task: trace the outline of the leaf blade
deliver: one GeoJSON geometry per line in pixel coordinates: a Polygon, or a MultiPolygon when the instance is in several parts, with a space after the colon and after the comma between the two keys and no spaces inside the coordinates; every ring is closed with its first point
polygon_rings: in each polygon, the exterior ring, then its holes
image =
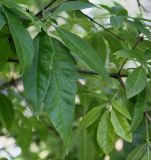
{"type": "Polygon", "coordinates": [[[101,120],[100,120],[97,132],[97,140],[100,147],[103,151],[106,154],[110,153],[112,151],[114,144],[114,136],[115,136],[113,127],[108,116],[108,114],[106,111],[102,116],[101,120]]]}
{"type": "Polygon", "coordinates": [[[108,82],[109,82],[108,74],[104,66],[102,61],[93,49],[88,44],[88,43],[78,36],[72,33],[62,29],[57,29],[58,32],[65,44],[72,52],[73,56],[77,56],[87,65],[98,73],[108,82]]]}
{"type": "Polygon", "coordinates": [[[14,41],[16,48],[17,55],[19,59],[20,64],[23,71],[24,71],[28,68],[29,68],[32,62],[32,61],[34,54],[34,47],[33,42],[29,34],[21,24],[19,18],[18,20],[16,16],[10,13],[8,9],[3,7],[4,15],[5,13],[8,22],[10,31],[14,41]],[[23,40],[21,39],[22,37],[23,39],[23,40]]]}
{"type": "Polygon", "coordinates": [[[51,44],[51,40],[49,36],[43,31],[34,39],[35,53],[35,55],[31,66],[29,70],[23,75],[23,81],[25,89],[25,93],[30,102],[32,103],[34,108],[33,108],[35,112],[39,112],[41,108],[42,103],[46,95],[47,89],[48,89],[51,76],[51,66],[53,58],[53,50],[50,44],[51,44]]]}
{"type": "Polygon", "coordinates": [[[95,7],[95,5],[91,3],[79,1],[69,1],[71,2],[66,2],[59,6],[52,14],[53,15],[55,15],[59,13],[59,12],[66,11],[79,10],[89,8],[95,7]]]}
{"type": "Polygon", "coordinates": [[[130,98],[141,92],[145,87],[147,82],[147,76],[146,72],[143,67],[139,67],[135,69],[134,72],[130,73],[127,78],[125,85],[127,97],[130,98]]]}
{"type": "Polygon", "coordinates": [[[59,41],[53,38],[52,39],[52,47],[54,50],[54,58],[52,68],[52,75],[50,83],[47,94],[44,101],[46,110],[48,112],[50,119],[63,140],[64,144],[66,148],[67,149],[70,142],[70,137],[74,115],[75,105],[74,107],[75,102],[76,88],[77,90],[75,79],[76,81],[76,77],[75,62],[72,56],[68,54],[69,52],[59,41]]]}

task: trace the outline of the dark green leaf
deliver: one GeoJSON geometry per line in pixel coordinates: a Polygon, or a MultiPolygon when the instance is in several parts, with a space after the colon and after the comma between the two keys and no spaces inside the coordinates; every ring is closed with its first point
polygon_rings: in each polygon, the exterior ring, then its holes
{"type": "Polygon", "coordinates": [[[66,149],[68,146],[70,141],[70,137],[72,126],[74,115],[75,105],[76,85],[76,77],[75,62],[73,58],[69,53],[69,50],[62,45],[59,41],[53,38],[52,39],[52,46],[54,54],[52,67],[51,74],[51,79],[48,91],[44,102],[46,107],[47,113],[48,113],[51,120],[56,129],[60,134],[64,142],[66,149]]]}
{"type": "Polygon", "coordinates": [[[99,32],[93,35],[93,36],[88,39],[88,41],[91,45],[92,47],[96,52],[100,58],[103,62],[105,65],[106,63],[106,62],[108,55],[107,47],[104,39],[101,33],[99,32]]]}
{"type": "Polygon", "coordinates": [[[1,7],[0,9],[0,30],[3,28],[6,23],[6,22],[5,15],[4,17],[1,7]]]}
{"type": "Polygon", "coordinates": [[[106,154],[110,153],[112,150],[114,145],[114,141],[115,135],[113,127],[110,121],[109,116],[107,112],[105,112],[102,117],[99,123],[99,124],[97,132],[97,140],[100,147],[103,151],[106,154]]]}
{"type": "Polygon", "coordinates": [[[14,118],[14,111],[13,106],[10,100],[4,95],[0,93],[0,116],[2,120],[2,121],[7,129],[9,130],[11,128],[14,118]]]}
{"type": "Polygon", "coordinates": [[[137,100],[135,105],[134,114],[132,122],[131,131],[134,131],[139,125],[143,119],[144,115],[145,104],[145,100],[146,96],[145,95],[145,91],[142,92],[138,95],[137,100]]]}
{"type": "Polygon", "coordinates": [[[108,12],[112,14],[112,9],[108,6],[103,4],[99,5],[104,9],[108,11],[108,12]]]}
{"type": "Polygon", "coordinates": [[[143,23],[137,20],[133,21],[127,20],[127,22],[131,27],[135,27],[137,30],[145,35],[150,39],[151,39],[151,33],[143,24],[143,23]]]}
{"type": "Polygon", "coordinates": [[[9,42],[7,38],[3,38],[5,39],[0,39],[0,72],[2,70],[7,61],[8,57],[8,56],[11,51],[10,52],[9,42]]]}
{"type": "Polygon", "coordinates": [[[46,95],[46,93],[48,89],[50,81],[52,69],[53,57],[54,54],[53,51],[51,44],[51,38],[43,31],[35,38],[34,42],[35,46],[35,53],[33,61],[31,66],[29,70],[24,74],[23,79],[25,91],[25,94],[30,102],[33,104],[34,111],[37,112],[41,109],[42,105],[42,103],[46,95]]]}
{"type": "Polygon", "coordinates": [[[53,15],[55,15],[59,13],[60,12],[64,11],[79,10],[89,8],[95,7],[94,4],[86,2],[78,1],[68,1],[70,2],[66,2],[59,6],[53,13],[53,15]]]}
{"type": "Polygon", "coordinates": [[[116,15],[117,16],[127,16],[128,14],[127,10],[123,8],[124,7],[117,5],[119,6],[113,6],[112,9],[112,14],[116,15]]]}
{"type": "Polygon", "coordinates": [[[123,23],[125,19],[125,17],[121,16],[111,16],[110,21],[110,23],[114,29],[120,29],[118,28],[122,27],[123,23]]]}
{"type": "Polygon", "coordinates": [[[137,68],[134,71],[128,75],[125,85],[127,97],[130,98],[136,95],[142,91],[145,87],[147,83],[147,76],[146,72],[142,66],[137,68]]]}
{"type": "Polygon", "coordinates": [[[8,21],[10,31],[12,35],[13,39],[15,43],[17,55],[19,59],[19,61],[23,71],[27,70],[30,66],[31,65],[34,54],[34,47],[33,42],[29,34],[22,25],[19,19],[5,8],[3,8],[3,9],[8,21]]]}
{"type": "Polygon", "coordinates": [[[78,56],[84,63],[95,71],[99,74],[108,82],[109,82],[109,78],[102,61],[93,49],[88,44],[88,43],[78,36],[72,33],[62,29],[58,29],[58,32],[61,37],[63,40],[65,44],[72,52],[73,56],[77,57],[78,56]]]}

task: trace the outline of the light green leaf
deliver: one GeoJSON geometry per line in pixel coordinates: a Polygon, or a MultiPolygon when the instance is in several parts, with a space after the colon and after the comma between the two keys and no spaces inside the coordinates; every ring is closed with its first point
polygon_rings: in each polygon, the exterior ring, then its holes
{"type": "Polygon", "coordinates": [[[89,8],[95,7],[95,5],[91,3],[80,1],[68,1],[70,2],[66,2],[59,6],[52,14],[53,15],[55,15],[59,13],[59,12],[66,11],[79,10],[89,8]]]}
{"type": "Polygon", "coordinates": [[[77,88],[76,85],[76,75],[75,62],[73,58],[69,53],[69,50],[62,44],[57,40],[53,38],[52,39],[52,46],[54,54],[53,61],[53,63],[51,72],[51,79],[47,94],[44,101],[46,108],[46,110],[49,115],[50,119],[58,132],[61,136],[64,142],[66,148],[67,148],[70,142],[70,136],[74,117],[75,103],[75,97],[77,88]]]}
{"type": "Polygon", "coordinates": [[[19,59],[20,64],[23,71],[27,70],[30,66],[31,65],[34,54],[34,47],[33,42],[29,34],[22,25],[19,19],[5,8],[3,6],[3,10],[7,18],[9,26],[10,31],[14,41],[16,49],[17,55],[19,59]]]}
{"type": "Polygon", "coordinates": [[[51,38],[43,31],[35,38],[34,42],[35,46],[35,53],[33,61],[31,66],[27,72],[23,75],[23,81],[25,90],[25,94],[28,99],[32,104],[35,112],[39,112],[42,106],[42,103],[46,95],[49,85],[51,76],[52,68],[53,54],[54,56],[53,50],[51,44],[51,38]]]}
{"type": "Polygon", "coordinates": [[[133,72],[128,75],[125,85],[127,97],[130,98],[136,95],[142,91],[145,87],[147,83],[147,76],[146,72],[143,67],[140,67],[136,68],[133,72]]]}
{"type": "Polygon", "coordinates": [[[11,128],[14,118],[14,111],[13,106],[10,100],[4,95],[0,93],[0,115],[1,119],[5,126],[8,130],[11,128]]]}
{"type": "Polygon", "coordinates": [[[146,95],[145,97],[145,91],[142,92],[138,95],[137,100],[135,105],[134,114],[132,122],[131,130],[129,131],[134,131],[139,125],[143,119],[144,115],[145,103],[145,99],[146,95]]]}
{"type": "Polygon", "coordinates": [[[105,112],[102,117],[99,123],[98,129],[97,132],[97,140],[100,147],[103,151],[106,154],[110,153],[112,150],[114,145],[114,141],[115,135],[113,127],[108,116],[108,114],[109,113],[105,112]]]}
{"type": "Polygon", "coordinates": [[[119,112],[128,119],[130,119],[131,121],[131,116],[129,112],[127,107],[126,107],[122,101],[115,100],[112,102],[112,106],[119,112]]]}
{"type": "Polygon", "coordinates": [[[112,109],[111,114],[111,120],[115,133],[122,138],[127,141],[130,142],[132,141],[132,135],[130,132],[128,135],[129,129],[130,131],[130,126],[127,120],[123,115],[116,111],[112,109]]]}
{"type": "Polygon", "coordinates": [[[102,112],[102,107],[98,106],[100,107],[96,107],[91,110],[85,115],[80,123],[80,126],[78,126],[82,129],[84,129],[88,127],[92,124],[101,116],[102,112]]]}
{"type": "Polygon", "coordinates": [[[3,28],[6,23],[6,22],[5,15],[4,17],[1,7],[0,9],[0,30],[3,28]]]}
{"type": "Polygon", "coordinates": [[[109,82],[109,78],[102,61],[98,55],[96,53],[90,46],[87,42],[78,36],[72,33],[62,29],[57,29],[58,32],[65,44],[71,51],[73,55],[73,56],[78,57],[88,66],[99,74],[108,82],[109,82]]]}

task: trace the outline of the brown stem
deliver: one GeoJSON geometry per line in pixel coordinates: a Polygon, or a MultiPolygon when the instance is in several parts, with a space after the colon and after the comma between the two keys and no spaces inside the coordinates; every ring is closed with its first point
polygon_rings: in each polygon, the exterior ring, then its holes
{"type": "MultiPolygon", "coordinates": [[[[139,39],[138,37],[131,49],[132,50],[134,50],[138,45],[138,44],[144,40],[144,36],[140,36],[139,39]]],[[[119,72],[120,74],[122,70],[127,61],[127,59],[126,59],[121,66],[119,70],[119,72]]]]}
{"type": "MultiPolygon", "coordinates": [[[[53,0],[47,4],[44,8],[44,10],[46,10],[56,2],[56,0],[53,0]]],[[[43,14],[42,15],[43,10],[41,10],[36,14],[35,15],[36,17],[41,18],[42,18],[43,14]]]]}
{"type": "Polygon", "coordinates": [[[81,13],[83,14],[91,21],[99,26],[104,30],[113,36],[117,39],[121,41],[126,41],[121,37],[120,37],[106,28],[101,24],[100,23],[96,21],[92,18],[82,12],[81,13]]]}

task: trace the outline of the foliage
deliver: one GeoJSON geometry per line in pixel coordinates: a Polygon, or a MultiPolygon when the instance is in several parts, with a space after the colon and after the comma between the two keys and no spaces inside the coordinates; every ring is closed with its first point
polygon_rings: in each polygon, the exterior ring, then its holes
{"type": "MultiPolygon", "coordinates": [[[[103,4],[99,5],[93,4],[86,0],[84,1],[53,0],[49,2],[40,0],[39,1],[7,0],[0,0],[0,126],[1,124],[0,132],[2,137],[13,137],[16,146],[21,148],[21,153],[14,159],[18,160],[27,159],[35,160],[39,159],[68,160],[102,160],[107,154],[113,159],[129,159],[127,160],[142,159],[147,160],[151,159],[150,140],[149,138],[151,129],[149,123],[151,119],[150,115],[151,73],[151,33],[146,23],[151,21],[140,16],[136,17],[131,17],[126,9],[116,2],[111,6],[103,4]],[[98,16],[93,18],[84,10],[90,8],[96,11],[98,16]],[[123,145],[121,150],[117,151],[116,143],[120,140],[123,145]],[[109,17],[110,25],[107,24],[101,19],[109,17]]],[[[2,149],[8,153],[7,148],[2,149]]]]}

